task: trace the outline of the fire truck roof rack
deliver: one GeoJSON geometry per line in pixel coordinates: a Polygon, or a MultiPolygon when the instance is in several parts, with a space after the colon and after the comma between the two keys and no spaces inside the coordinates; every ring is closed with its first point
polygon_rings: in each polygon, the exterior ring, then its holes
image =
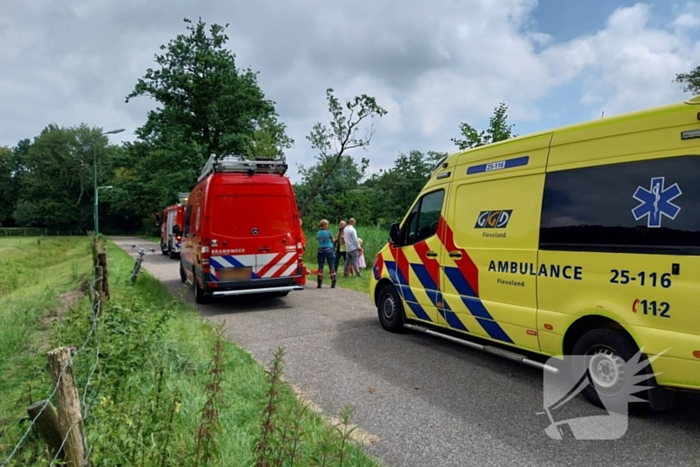
{"type": "Polygon", "coordinates": [[[288,168],[284,157],[278,159],[268,158],[263,158],[247,159],[242,156],[232,155],[222,157],[217,160],[216,155],[211,155],[204,167],[201,174],[198,179],[198,182],[215,172],[238,172],[247,173],[252,176],[255,173],[285,174],[288,168]]]}

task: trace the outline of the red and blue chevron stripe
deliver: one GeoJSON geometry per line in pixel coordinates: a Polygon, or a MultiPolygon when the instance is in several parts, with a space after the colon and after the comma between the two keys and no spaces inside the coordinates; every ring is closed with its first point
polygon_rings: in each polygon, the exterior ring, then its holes
{"type": "Polygon", "coordinates": [[[226,268],[245,267],[250,267],[252,270],[251,280],[267,279],[290,276],[296,274],[298,267],[298,254],[295,252],[285,252],[266,254],[239,255],[211,256],[210,261],[211,272],[210,276],[213,281],[219,281],[219,270],[226,268]]]}
{"type": "MultiPolygon", "coordinates": [[[[389,251],[394,261],[383,260],[380,254],[374,265],[374,274],[377,280],[381,275],[382,269],[385,265],[390,278],[408,306],[418,318],[427,321],[432,321],[429,315],[418,302],[410,288],[409,279],[409,270],[412,269],[420,284],[446,323],[452,328],[463,331],[470,332],[450,306],[440,290],[440,264],[437,259],[426,257],[430,246],[424,241],[412,246],[420,259],[421,263],[410,263],[407,258],[403,249],[389,246],[389,251]]],[[[493,339],[508,343],[514,342],[493,318],[479,297],[478,268],[465,249],[457,247],[454,242],[453,232],[445,220],[441,216],[438,228],[438,237],[447,252],[458,251],[462,253],[461,258],[451,258],[456,266],[444,266],[445,278],[453,285],[465,307],[489,336],[493,339]]]]}

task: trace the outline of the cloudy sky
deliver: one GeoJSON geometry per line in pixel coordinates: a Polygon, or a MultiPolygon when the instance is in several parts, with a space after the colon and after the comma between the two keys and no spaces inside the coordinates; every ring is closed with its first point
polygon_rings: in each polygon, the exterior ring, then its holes
{"type": "Polygon", "coordinates": [[[674,102],[688,97],[672,79],[700,64],[700,2],[649,0],[642,2],[623,0],[352,0],[271,0],[227,1],[198,0],[0,0],[0,145],[14,146],[21,138],[33,138],[49,123],[67,126],[83,123],[105,129],[126,128],[125,132],[111,137],[113,142],[131,140],[154,103],[142,97],[125,104],[125,97],[152,62],[158,47],[186,30],[182,18],[201,19],[208,23],[228,24],[229,46],[236,55],[238,66],[259,71],[259,82],[297,143],[287,154],[291,165],[313,162],[314,153],[305,137],[315,121],[328,121],[324,89],[332,86],[343,100],[363,92],[375,96],[389,114],[375,123],[376,133],[367,152],[359,151],[354,155],[370,157],[372,169],[391,166],[397,154],[413,149],[455,151],[451,138],[457,136],[460,121],[484,128],[498,101],[506,100],[516,133],[523,134],[610,115],[674,102]]]}

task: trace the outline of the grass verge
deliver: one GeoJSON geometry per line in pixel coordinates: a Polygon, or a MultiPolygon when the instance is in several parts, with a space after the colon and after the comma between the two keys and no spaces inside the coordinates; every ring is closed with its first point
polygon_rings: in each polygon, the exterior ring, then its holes
{"type": "MultiPolygon", "coordinates": [[[[348,424],[330,428],[316,412],[305,410],[290,386],[279,381],[282,363],[280,354],[268,372],[247,352],[225,340],[188,305],[143,270],[134,287],[127,284],[134,259],[110,242],[107,247],[111,299],[101,316],[96,339],[78,354],[74,365],[77,382],[88,408],[85,423],[92,465],[205,465],[236,466],[275,465],[275,459],[286,459],[285,465],[328,465],[367,466],[379,465],[353,443],[348,443],[348,424]]],[[[0,307],[0,331],[20,336],[10,340],[0,339],[9,361],[0,363],[0,462],[8,454],[27,425],[19,422],[30,399],[26,389],[31,383],[33,399],[47,397],[51,387],[45,368],[45,354],[39,351],[42,331],[48,331],[43,319],[60,305],[57,295],[80,286],[80,273],[90,270],[89,242],[82,240],[45,240],[29,252],[17,251],[17,246],[8,247],[3,239],[0,249],[13,250],[11,268],[20,272],[20,279],[3,279],[0,283],[0,306],[13,299],[15,315],[8,315],[6,306],[0,307]],[[36,250],[48,250],[41,258],[45,273],[33,274],[36,250]],[[4,296],[8,281],[19,288],[4,296]],[[31,319],[20,319],[29,313],[31,319]]],[[[51,346],[79,346],[90,328],[89,299],[82,297],[43,338],[51,346]]],[[[40,440],[32,434],[9,465],[48,465],[49,460],[40,440]]]]}
{"type": "Polygon", "coordinates": [[[161,237],[140,235],[138,237],[157,244],[160,244],[160,238],[161,237]]]}
{"type": "MultiPolygon", "coordinates": [[[[42,353],[50,348],[52,320],[67,310],[82,294],[69,292],[79,287],[91,265],[90,246],[87,238],[59,238],[23,237],[23,238],[0,238],[0,267],[3,272],[0,276],[0,353],[3,357],[0,361],[0,463],[4,459],[26,428],[25,408],[50,389],[50,379],[45,370],[46,360],[42,353]]],[[[34,453],[32,449],[25,449],[17,455],[18,465],[29,465],[34,453]]]]}
{"type": "MultiPolygon", "coordinates": [[[[342,270],[343,265],[341,259],[341,263],[339,267],[340,271],[337,277],[337,286],[340,287],[357,291],[369,294],[369,284],[370,274],[372,273],[371,268],[368,270],[363,270],[361,277],[353,276],[344,277],[342,270]]],[[[323,287],[330,287],[330,279],[328,271],[325,271],[323,287]]],[[[307,277],[307,282],[313,286],[316,280],[316,276],[311,275],[307,277]]]]}

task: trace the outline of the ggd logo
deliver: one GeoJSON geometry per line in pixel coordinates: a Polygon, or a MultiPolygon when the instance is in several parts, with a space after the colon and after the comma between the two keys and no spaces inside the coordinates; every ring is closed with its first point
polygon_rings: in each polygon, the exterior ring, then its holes
{"type": "Polygon", "coordinates": [[[475,228],[480,229],[499,229],[506,228],[509,222],[513,210],[497,210],[495,211],[482,211],[478,216],[475,228]]]}

